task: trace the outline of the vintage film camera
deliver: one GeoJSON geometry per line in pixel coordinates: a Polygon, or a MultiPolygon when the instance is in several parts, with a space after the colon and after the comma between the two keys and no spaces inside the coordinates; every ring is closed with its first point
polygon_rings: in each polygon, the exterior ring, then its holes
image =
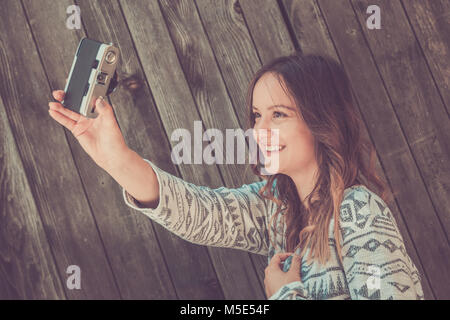
{"type": "Polygon", "coordinates": [[[64,90],[65,96],[62,102],[63,106],[71,110],[81,114],[89,118],[96,118],[98,114],[95,109],[95,101],[100,96],[104,97],[113,92],[117,85],[117,77],[116,68],[119,58],[119,52],[118,48],[113,46],[112,43],[107,44],[83,37],[79,43],[64,90]]]}

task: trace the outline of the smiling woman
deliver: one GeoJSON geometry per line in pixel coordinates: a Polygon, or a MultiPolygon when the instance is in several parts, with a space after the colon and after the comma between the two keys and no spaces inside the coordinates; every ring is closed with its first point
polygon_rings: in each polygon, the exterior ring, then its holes
{"type": "Polygon", "coordinates": [[[374,173],[372,156],[369,169],[364,161],[365,152],[375,155],[371,145],[360,137],[360,123],[350,92],[350,86],[346,75],[337,63],[326,57],[296,53],[272,61],[259,70],[250,84],[247,99],[251,128],[260,149],[269,162],[258,161],[250,167],[264,180],[233,189],[222,187],[214,189],[189,183],[162,170],[149,160],[144,159],[155,171],[159,188],[159,201],[156,206],[146,206],[137,201],[124,187],[123,194],[126,204],[143,213],[183,239],[197,244],[239,249],[268,256],[264,282],[267,298],[272,299],[424,299],[418,270],[406,252],[397,224],[384,199],[367,187],[363,182],[371,183],[384,193],[385,184],[374,173]],[[278,166],[268,174],[262,174],[263,168],[272,167],[271,161],[278,161],[278,166]]]}
{"type": "MultiPolygon", "coordinates": [[[[260,146],[265,156],[274,161],[278,161],[277,165],[272,163],[271,167],[276,169],[278,173],[293,174],[297,173],[302,176],[299,170],[306,171],[305,168],[308,168],[308,175],[312,174],[311,170],[317,170],[314,158],[314,140],[310,131],[302,119],[293,99],[289,97],[283,89],[275,75],[269,72],[262,76],[256,84],[253,91],[253,108],[252,117],[254,120],[254,128],[257,133],[263,132],[265,135],[257,135],[256,140],[260,146]],[[278,145],[273,145],[274,141],[278,141],[278,145]],[[269,143],[265,144],[266,139],[269,143]],[[265,134],[269,135],[267,138],[265,134]]],[[[303,185],[301,191],[305,190],[303,185]]]]}
{"type": "Polygon", "coordinates": [[[294,273],[301,273],[301,280],[285,284],[289,276],[280,274],[278,264],[269,263],[266,274],[266,287],[280,289],[270,299],[387,298],[402,298],[423,299],[420,277],[416,268],[407,254],[395,220],[386,204],[386,184],[376,175],[374,167],[375,151],[369,141],[365,141],[361,135],[361,122],[351,92],[349,79],[340,65],[328,56],[306,55],[297,52],[291,55],[277,58],[262,67],[254,76],[247,93],[247,103],[249,115],[249,128],[263,129],[270,137],[255,137],[265,156],[278,162],[275,166],[276,171],[266,175],[258,161],[251,166],[254,173],[267,181],[258,194],[277,203],[277,210],[270,218],[269,229],[273,229],[277,240],[278,222],[283,223],[281,246],[270,238],[272,250],[268,257],[277,260],[276,251],[296,252],[303,262],[294,273]],[[367,187],[370,183],[381,192],[381,197],[367,187]],[[271,141],[274,136],[278,144],[261,142],[271,141]],[[401,261],[395,268],[385,267],[401,261]],[[375,276],[377,281],[377,286],[371,286],[375,276]],[[362,248],[372,251],[367,255],[362,248]],[[366,158],[370,158],[370,164],[365,163],[366,158]],[[348,209],[342,214],[343,205],[348,209]]]}
{"type": "MultiPolygon", "coordinates": [[[[339,213],[338,206],[344,189],[357,184],[361,184],[363,178],[382,190],[384,197],[385,185],[372,170],[368,169],[363,161],[363,151],[375,152],[367,141],[362,141],[360,135],[360,122],[351,95],[350,84],[345,73],[337,63],[328,57],[309,55],[295,54],[276,59],[259,70],[254,77],[249,89],[247,99],[250,115],[249,127],[274,133],[282,149],[277,152],[278,170],[272,173],[268,185],[272,185],[276,181],[280,197],[276,200],[271,193],[267,196],[275,201],[286,204],[287,242],[287,250],[294,251],[301,246],[304,253],[308,245],[312,244],[313,257],[318,257],[323,264],[329,257],[326,234],[331,218],[337,218],[339,213]]],[[[254,173],[266,179],[260,172],[262,168],[257,164],[252,166],[254,173]]],[[[335,232],[337,236],[339,226],[335,225],[335,232]]],[[[261,136],[255,139],[260,142],[261,136]]],[[[341,258],[340,246],[338,252],[341,258]]]]}

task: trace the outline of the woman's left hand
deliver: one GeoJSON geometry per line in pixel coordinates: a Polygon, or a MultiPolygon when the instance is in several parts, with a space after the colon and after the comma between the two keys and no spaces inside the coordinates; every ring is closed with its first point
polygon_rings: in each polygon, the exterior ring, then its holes
{"type": "Polygon", "coordinates": [[[300,256],[296,254],[293,257],[289,270],[286,272],[283,271],[281,265],[281,261],[283,261],[294,253],[278,253],[273,256],[265,270],[265,277],[264,282],[267,298],[269,298],[275,293],[283,286],[292,282],[301,281],[300,273],[300,269],[301,261],[300,256]]]}

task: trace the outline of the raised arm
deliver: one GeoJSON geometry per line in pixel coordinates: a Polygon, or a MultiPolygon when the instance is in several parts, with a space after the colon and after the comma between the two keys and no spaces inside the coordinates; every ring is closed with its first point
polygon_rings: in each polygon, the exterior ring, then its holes
{"type": "Polygon", "coordinates": [[[215,189],[187,182],[159,168],[149,160],[140,158],[146,163],[146,168],[140,164],[134,170],[130,164],[127,169],[128,177],[118,177],[123,174],[113,173],[111,174],[122,187],[124,201],[130,207],[141,212],[170,231],[182,238],[192,243],[211,246],[235,248],[267,256],[269,243],[268,237],[267,218],[273,207],[273,203],[264,199],[256,192],[267,182],[263,181],[241,186],[235,189],[223,187],[215,189]],[[151,175],[155,174],[156,181],[151,175]],[[141,172],[139,177],[138,167],[141,172]],[[132,179],[136,179],[133,183],[132,179]]]}
{"type": "Polygon", "coordinates": [[[97,99],[96,106],[99,116],[92,120],[64,107],[61,103],[65,95],[64,91],[56,90],[51,93],[58,102],[49,102],[49,116],[70,131],[93,161],[112,176],[122,186],[125,202],[131,207],[142,212],[174,233],[188,241],[205,245],[236,248],[264,255],[268,254],[267,217],[273,205],[262,198],[256,193],[265,182],[259,182],[234,189],[223,188],[213,189],[194,185],[161,170],[129,148],[126,144],[116,120],[112,106],[101,98],[97,99]]]}

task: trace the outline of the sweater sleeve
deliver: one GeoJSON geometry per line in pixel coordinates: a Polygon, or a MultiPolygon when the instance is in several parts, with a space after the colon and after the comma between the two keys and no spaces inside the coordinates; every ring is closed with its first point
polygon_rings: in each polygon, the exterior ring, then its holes
{"type": "Polygon", "coordinates": [[[419,272],[407,253],[405,248],[403,239],[400,233],[393,215],[384,201],[377,195],[361,188],[357,188],[346,197],[342,203],[340,221],[340,228],[343,240],[342,244],[343,266],[352,300],[369,299],[395,299],[406,300],[415,299],[424,300],[419,272]]]}
{"type": "Polygon", "coordinates": [[[267,230],[267,218],[271,205],[257,193],[267,181],[261,181],[250,184],[245,184],[238,188],[233,189],[222,187],[215,189],[190,183],[159,168],[149,160],[144,159],[153,169],[156,174],[159,185],[159,202],[156,208],[145,208],[123,188],[123,197],[126,204],[130,207],[141,212],[165,228],[183,239],[196,244],[239,249],[262,255],[268,255],[269,240],[267,230]]]}

